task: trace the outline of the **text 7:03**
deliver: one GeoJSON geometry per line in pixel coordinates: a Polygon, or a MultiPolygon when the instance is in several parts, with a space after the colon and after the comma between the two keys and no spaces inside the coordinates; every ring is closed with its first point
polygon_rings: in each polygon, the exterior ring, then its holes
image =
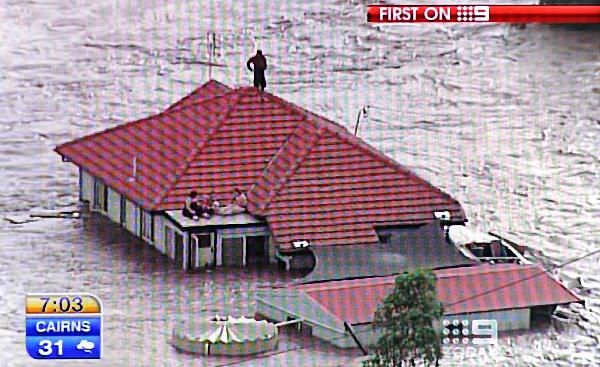
{"type": "MultiPolygon", "coordinates": [[[[83,301],[81,297],[73,297],[72,301],[67,297],[61,297],[58,303],[59,309],[63,312],[67,312],[71,309],[75,312],[81,312],[83,309],[83,301]]],[[[39,297],[44,302],[41,309],[42,312],[46,312],[47,306],[50,300],[50,297],[39,297]]]]}

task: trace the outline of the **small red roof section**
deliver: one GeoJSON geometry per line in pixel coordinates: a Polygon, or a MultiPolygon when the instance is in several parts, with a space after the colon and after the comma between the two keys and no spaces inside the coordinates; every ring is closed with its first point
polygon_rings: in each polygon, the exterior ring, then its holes
{"type": "Polygon", "coordinates": [[[284,248],[294,240],[309,240],[314,245],[337,245],[378,243],[375,226],[427,223],[433,220],[435,211],[449,211],[454,222],[461,223],[466,220],[463,209],[457,201],[351,134],[341,126],[270,94],[266,93],[264,102],[260,102],[255,89],[250,87],[232,89],[216,81],[210,81],[160,114],[112,128],[59,146],[56,150],[64,158],[79,166],[146,210],[153,211],[174,210],[182,207],[187,194],[193,189],[201,193],[213,192],[218,200],[229,200],[235,187],[248,191],[250,213],[266,219],[277,242],[284,248]],[[135,157],[136,177],[132,179],[135,157]]]}
{"type": "Polygon", "coordinates": [[[183,98],[168,108],[168,111],[171,111],[191,106],[195,104],[200,103],[209,99],[223,95],[232,90],[231,88],[219,82],[214,80],[210,80],[187,96],[183,98]]]}
{"type": "MultiPolygon", "coordinates": [[[[580,301],[579,298],[537,265],[499,264],[435,270],[438,299],[445,305],[444,313],[447,315],[520,308],[545,305],[563,304],[580,301]]],[[[395,277],[368,278],[298,285],[294,287],[306,294],[340,320],[352,324],[371,323],[377,307],[394,287],[395,277]]]]}

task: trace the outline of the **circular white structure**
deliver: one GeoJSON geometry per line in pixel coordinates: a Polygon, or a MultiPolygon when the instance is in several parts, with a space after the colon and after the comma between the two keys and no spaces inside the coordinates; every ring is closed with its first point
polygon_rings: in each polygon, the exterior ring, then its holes
{"type": "Polygon", "coordinates": [[[197,321],[183,321],[176,325],[172,334],[171,343],[176,349],[187,352],[208,355],[216,355],[235,356],[255,354],[275,349],[278,345],[278,329],[276,325],[267,321],[262,321],[246,318],[222,317],[218,316],[197,321]]]}

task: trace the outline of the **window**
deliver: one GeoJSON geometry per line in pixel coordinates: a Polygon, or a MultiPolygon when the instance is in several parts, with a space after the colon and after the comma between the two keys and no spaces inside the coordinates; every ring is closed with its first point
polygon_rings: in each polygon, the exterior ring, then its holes
{"type": "Polygon", "coordinates": [[[230,238],[225,236],[222,240],[222,264],[225,266],[245,266],[244,249],[244,237],[236,237],[230,238]]]}
{"type": "Polygon", "coordinates": [[[80,167],[79,170],[79,200],[82,201],[84,200],[83,193],[83,171],[80,167]]]}
{"type": "Polygon", "coordinates": [[[212,247],[212,235],[209,233],[205,234],[196,234],[192,235],[193,238],[196,243],[198,248],[208,248],[212,247]]]}
{"type": "Polygon", "coordinates": [[[108,189],[106,185],[97,178],[94,182],[94,198],[93,207],[106,213],[108,209],[108,189]]]}
{"type": "Polygon", "coordinates": [[[264,236],[246,236],[246,255],[248,259],[253,258],[264,259],[266,255],[265,249],[266,237],[264,236]]]}
{"type": "Polygon", "coordinates": [[[142,210],[141,213],[141,232],[142,238],[147,239],[145,240],[153,241],[154,239],[153,220],[153,216],[152,214],[142,210]]]}

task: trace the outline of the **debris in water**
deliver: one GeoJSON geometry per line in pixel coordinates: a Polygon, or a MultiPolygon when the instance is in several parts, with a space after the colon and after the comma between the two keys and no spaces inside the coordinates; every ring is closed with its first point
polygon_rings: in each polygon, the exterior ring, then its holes
{"type": "Polygon", "coordinates": [[[77,211],[63,211],[57,210],[39,209],[35,209],[30,211],[30,217],[35,218],[79,218],[81,214],[77,211]]]}
{"type": "Polygon", "coordinates": [[[7,221],[12,224],[23,224],[37,221],[39,219],[34,219],[32,218],[28,215],[10,215],[3,218],[7,221]]]}

